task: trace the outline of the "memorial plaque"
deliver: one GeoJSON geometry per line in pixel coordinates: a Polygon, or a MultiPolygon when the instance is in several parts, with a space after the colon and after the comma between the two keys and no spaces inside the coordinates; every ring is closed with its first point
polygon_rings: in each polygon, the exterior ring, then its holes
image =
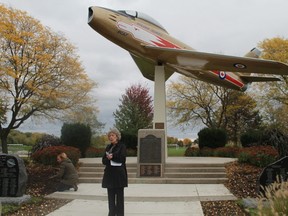
{"type": "Polygon", "coordinates": [[[0,155],[0,196],[3,197],[16,197],[23,196],[24,193],[26,188],[27,178],[26,168],[25,168],[23,160],[19,157],[15,155],[1,154],[0,155]]]}
{"type": "Polygon", "coordinates": [[[138,145],[137,168],[137,177],[164,177],[164,168],[166,156],[166,143],[165,130],[159,129],[140,129],[138,132],[138,145]]]}
{"type": "Polygon", "coordinates": [[[165,124],[163,123],[155,123],[155,129],[164,129],[165,124]]]}
{"type": "Polygon", "coordinates": [[[161,165],[140,165],[140,176],[145,177],[160,177],[161,175],[161,165]]]}
{"type": "Polygon", "coordinates": [[[279,181],[281,182],[286,181],[288,180],[288,156],[286,156],[275,162],[269,165],[265,168],[263,170],[259,178],[259,187],[258,191],[263,194],[265,193],[264,188],[274,182],[279,181]]]}
{"type": "Polygon", "coordinates": [[[156,136],[152,135],[148,135],[144,138],[140,138],[140,163],[160,163],[162,162],[161,157],[161,138],[157,138],[156,136]]]}

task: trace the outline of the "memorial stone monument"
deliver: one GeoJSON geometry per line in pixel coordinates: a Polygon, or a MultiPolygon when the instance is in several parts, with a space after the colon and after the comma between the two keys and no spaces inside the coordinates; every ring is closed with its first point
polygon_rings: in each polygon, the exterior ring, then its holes
{"type": "Polygon", "coordinates": [[[288,156],[286,156],[264,168],[259,178],[259,190],[258,188],[259,193],[264,194],[265,194],[264,188],[273,183],[277,181],[283,182],[288,180],[288,156]]]}
{"type": "Polygon", "coordinates": [[[26,188],[27,180],[27,175],[25,166],[23,161],[19,156],[15,155],[4,154],[0,154],[0,197],[18,197],[23,196],[24,193],[26,188]]]}
{"type": "Polygon", "coordinates": [[[138,159],[137,157],[138,162],[137,169],[137,177],[163,177],[163,171],[166,157],[165,156],[165,130],[159,129],[140,129],[138,133],[138,159]]]}

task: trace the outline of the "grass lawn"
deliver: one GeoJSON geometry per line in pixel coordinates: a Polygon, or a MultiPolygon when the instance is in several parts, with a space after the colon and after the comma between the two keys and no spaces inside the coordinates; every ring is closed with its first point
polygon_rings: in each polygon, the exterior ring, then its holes
{"type": "Polygon", "coordinates": [[[168,150],[168,156],[173,157],[173,156],[176,157],[183,157],[186,149],[185,147],[179,147],[177,148],[173,147],[169,147],[168,150]]]}
{"type": "Polygon", "coordinates": [[[27,157],[29,152],[32,148],[32,146],[23,145],[19,144],[21,145],[15,145],[11,144],[13,145],[9,144],[11,145],[8,144],[8,153],[11,154],[18,154],[22,156],[20,157],[27,157]]]}

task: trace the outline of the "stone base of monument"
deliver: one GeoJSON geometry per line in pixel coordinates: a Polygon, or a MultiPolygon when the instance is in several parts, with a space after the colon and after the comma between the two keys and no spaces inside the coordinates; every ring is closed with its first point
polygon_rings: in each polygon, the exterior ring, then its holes
{"type": "Polygon", "coordinates": [[[165,148],[165,130],[159,129],[140,129],[138,132],[138,142],[137,173],[137,177],[163,177],[164,175],[163,171],[166,157],[165,148]]]}
{"type": "Polygon", "coordinates": [[[0,197],[0,203],[5,204],[14,204],[19,205],[23,203],[28,202],[31,198],[31,196],[29,195],[22,195],[24,196],[16,197],[0,197]]]}

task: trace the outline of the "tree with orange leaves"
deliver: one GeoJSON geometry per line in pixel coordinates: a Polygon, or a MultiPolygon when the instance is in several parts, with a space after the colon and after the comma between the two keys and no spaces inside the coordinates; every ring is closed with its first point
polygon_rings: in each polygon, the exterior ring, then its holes
{"type": "Polygon", "coordinates": [[[76,106],[84,108],[84,104],[92,105],[89,93],[95,85],[87,76],[80,62],[79,57],[75,52],[75,47],[65,39],[62,35],[55,33],[50,29],[44,26],[37,20],[31,17],[25,12],[0,5],[0,96],[2,100],[1,107],[3,115],[0,119],[0,135],[2,146],[2,152],[7,153],[7,139],[8,135],[12,129],[19,128],[21,124],[31,117],[61,118],[66,111],[75,110],[76,106]]]}

